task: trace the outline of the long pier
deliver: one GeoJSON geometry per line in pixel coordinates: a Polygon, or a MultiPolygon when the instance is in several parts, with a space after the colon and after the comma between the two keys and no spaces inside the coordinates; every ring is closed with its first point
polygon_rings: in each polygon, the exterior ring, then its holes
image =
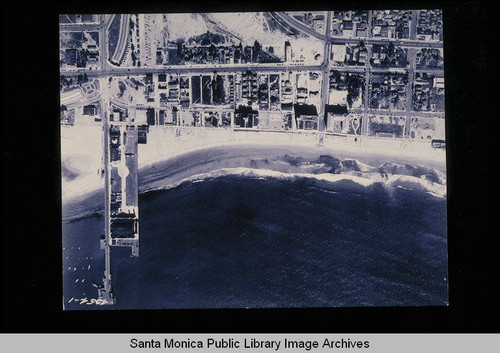
{"type": "Polygon", "coordinates": [[[104,215],[105,226],[104,227],[104,234],[101,238],[101,246],[105,251],[105,268],[103,282],[103,286],[98,288],[98,296],[100,300],[107,304],[115,304],[115,299],[113,295],[111,284],[111,250],[109,246],[110,240],[110,204],[109,199],[110,191],[109,178],[110,180],[109,171],[109,140],[108,109],[109,103],[103,96],[103,113],[105,116],[103,120],[103,127],[104,131],[103,136],[103,147],[104,151],[103,158],[105,178],[105,192],[104,215]]]}
{"type": "MultiPolygon", "coordinates": [[[[136,116],[129,116],[128,111],[115,115],[111,109],[111,102],[109,94],[109,82],[106,81],[101,90],[102,98],[103,144],[103,167],[105,179],[105,193],[104,216],[105,220],[104,233],[101,237],[101,247],[105,252],[105,268],[103,280],[103,284],[98,287],[98,296],[102,304],[115,304],[115,298],[112,287],[111,250],[113,246],[131,247],[132,256],[139,256],[139,223],[138,200],[138,147],[139,137],[138,132],[139,128],[134,122],[136,116]]],[[[111,21],[102,16],[103,25],[100,29],[102,38],[106,38],[106,32],[111,21]]],[[[105,57],[101,64],[101,73],[108,75],[109,70],[105,57]]],[[[106,40],[102,40],[105,46],[106,40]]],[[[103,49],[102,54],[107,52],[103,49]]]]}
{"type": "Polygon", "coordinates": [[[103,126],[104,131],[103,135],[105,187],[105,221],[104,234],[101,238],[101,247],[105,252],[105,266],[103,286],[98,289],[99,299],[108,304],[115,304],[112,287],[111,258],[111,247],[130,247],[132,256],[139,256],[139,219],[138,196],[138,145],[139,139],[138,131],[140,127],[134,124],[132,118],[125,114],[116,115],[109,112],[109,101],[105,99],[104,103],[105,107],[104,112],[105,116],[103,126]]]}

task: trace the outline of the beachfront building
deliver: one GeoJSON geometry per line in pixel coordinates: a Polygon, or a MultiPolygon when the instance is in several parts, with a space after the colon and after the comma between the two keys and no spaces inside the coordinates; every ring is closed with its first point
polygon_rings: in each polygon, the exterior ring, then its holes
{"type": "Polygon", "coordinates": [[[318,115],[317,110],[315,105],[301,104],[294,104],[294,110],[297,130],[318,130],[318,115]]]}
{"type": "Polygon", "coordinates": [[[343,105],[327,105],[325,109],[326,117],[326,127],[327,131],[331,132],[340,133],[346,133],[349,128],[349,122],[350,120],[348,115],[347,106],[343,105]]]}

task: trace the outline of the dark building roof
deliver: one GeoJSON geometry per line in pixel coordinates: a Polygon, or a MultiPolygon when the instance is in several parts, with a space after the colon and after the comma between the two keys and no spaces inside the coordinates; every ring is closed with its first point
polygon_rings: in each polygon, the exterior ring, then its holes
{"type": "Polygon", "coordinates": [[[257,72],[254,72],[250,70],[246,70],[248,71],[244,72],[242,76],[245,77],[245,76],[250,77],[257,76],[257,72]]]}
{"type": "Polygon", "coordinates": [[[380,84],[384,82],[385,81],[385,77],[381,75],[372,75],[372,77],[370,79],[371,83],[374,84],[380,84]]]}
{"type": "Polygon", "coordinates": [[[158,77],[158,81],[161,82],[166,82],[166,74],[159,74],[158,77]]]}
{"type": "Polygon", "coordinates": [[[347,108],[347,106],[343,105],[326,105],[325,108],[325,112],[328,113],[330,112],[334,114],[341,115],[346,114],[348,113],[347,108]]]}
{"type": "Polygon", "coordinates": [[[83,114],[86,115],[95,115],[97,111],[95,105],[87,105],[83,107],[83,114]]]}
{"type": "Polygon", "coordinates": [[[318,115],[317,111],[316,106],[312,105],[302,104],[294,104],[294,111],[296,116],[303,116],[301,115],[308,116],[316,116],[318,115]]]}
{"type": "Polygon", "coordinates": [[[357,26],[357,30],[366,30],[367,28],[367,23],[365,22],[360,22],[357,26]]]}
{"type": "Polygon", "coordinates": [[[110,128],[110,135],[113,136],[120,135],[120,130],[119,126],[115,125],[112,125],[110,128]]]}
{"type": "Polygon", "coordinates": [[[351,21],[345,21],[344,24],[344,30],[352,30],[353,28],[353,22],[351,21]]]}
{"type": "Polygon", "coordinates": [[[237,109],[235,110],[235,114],[240,114],[241,117],[247,117],[249,113],[250,114],[257,114],[257,111],[252,109],[252,107],[250,106],[239,105],[237,109]]]}
{"type": "Polygon", "coordinates": [[[348,114],[347,107],[348,106],[342,105],[325,105],[325,114],[323,118],[324,118],[325,124],[327,124],[328,117],[328,113],[332,113],[335,115],[343,115],[348,114]]]}
{"type": "Polygon", "coordinates": [[[150,125],[155,125],[155,109],[153,108],[148,108],[146,112],[147,120],[147,124],[150,125]]]}
{"type": "Polygon", "coordinates": [[[122,214],[119,214],[117,218],[111,218],[111,224],[110,229],[112,238],[118,238],[134,237],[136,220],[132,217],[121,217],[122,214]]]}
{"type": "Polygon", "coordinates": [[[139,130],[138,133],[138,143],[141,144],[146,144],[147,142],[147,132],[143,130],[139,130]]]}
{"type": "Polygon", "coordinates": [[[82,50],[78,50],[77,52],[76,59],[76,63],[77,67],[86,67],[86,64],[88,60],[87,56],[86,51],[82,50]]]}
{"type": "Polygon", "coordinates": [[[69,65],[76,65],[77,57],[77,53],[76,49],[66,49],[65,52],[65,62],[69,65]]]}
{"type": "Polygon", "coordinates": [[[388,36],[389,31],[388,27],[385,26],[381,28],[380,35],[385,37],[388,36]]]}

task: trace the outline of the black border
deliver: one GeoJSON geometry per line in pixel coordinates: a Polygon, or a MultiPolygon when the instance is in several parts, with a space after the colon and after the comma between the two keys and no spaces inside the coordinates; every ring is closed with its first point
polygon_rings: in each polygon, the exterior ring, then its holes
{"type": "Polygon", "coordinates": [[[497,160],[495,131],[497,115],[492,105],[498,101],[498,88],[494,87],[498,72],[497,61],[492,50],[495,46],[498,3],[468,2],[323,2],[319,1],[276,3],[262,1],[241,3],[199,0],[174,4],[142,3],[93,4],[73,1],[60,4],[24,3],[20,2],[2,3],[2,123],[2,224],[1,331],[13,333],[80,333],[243,332],[432,333],[499,332],[498,237],[496,233],[498,178],[493,174],[497,160]],[[450,297],[450,307],[382,307],[370,308],[181,310],[62,312],[61,228],[59,140],[58,13],[154,12],[246,11],[320,9],[333,8],[444,8],[448,194],[448,230],[450,297]]]}

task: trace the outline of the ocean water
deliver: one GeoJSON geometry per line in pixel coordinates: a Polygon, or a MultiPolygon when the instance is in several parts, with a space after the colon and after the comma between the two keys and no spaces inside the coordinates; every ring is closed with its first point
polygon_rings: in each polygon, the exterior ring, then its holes
{"type": "MultiPolygon", "coordinates": [[[[285,179],[243,175],[225,175],[186,182],[170,189],[148,191],[140,195],[140,257],[132,258],[128,248],[112,248],[112,281],[117,305],[98,307],[90,302],[98,294],[92,283],[101,284],[104,267],[104,252],[99,249],[99,238],[104,224],[101,210],[63,224],[63,256],[64,300],[66,309],[235,308],[391,306],[442,305],[448,304],[446,225],[446,198],[432,195],[424,190],[385,186],[381,183],[363,187],[349,180],[327,184],[312,178],[285,179]]],[[[86,201],[99,209],[99,198],[94,195],[86,201]]]]}

